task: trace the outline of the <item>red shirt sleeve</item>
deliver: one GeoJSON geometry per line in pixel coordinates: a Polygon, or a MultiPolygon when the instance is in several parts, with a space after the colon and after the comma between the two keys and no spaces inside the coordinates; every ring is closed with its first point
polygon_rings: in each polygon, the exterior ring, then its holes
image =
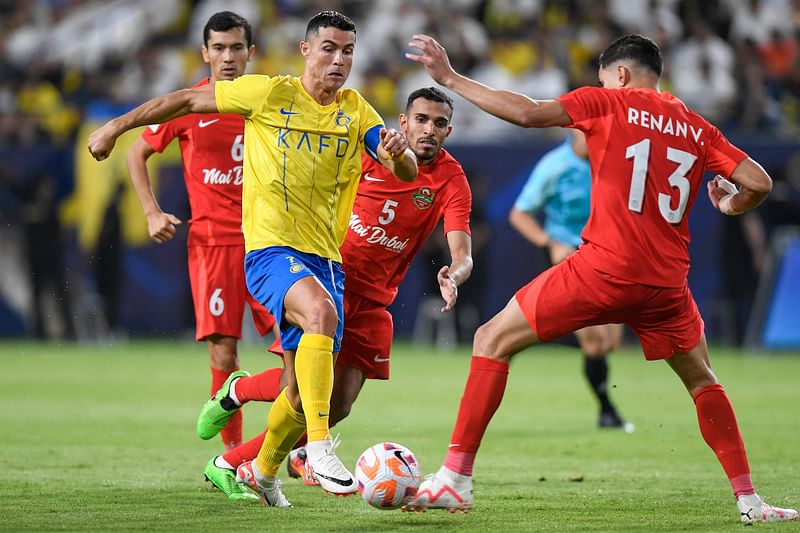
{"type": "Polygon", "coordinates": [[[557,99],[562,105],[564,109],[572,121],[571,127],[584,131],[591,131],[593,122],[598,118],[607,116],[613,113],[614,109],[610,90],[597,87],[583,87],[562,95],[557,99]]]}
{"type": "Polygon", "coordinates": [[[472,196],[470,187],[465,175],[462,170],[460,174],[451,178],[450,182],[453,192],[445,207],[444,214],[444,231],[445,235],[451,231],[463,231],[471,235],[470,226],[470,218],[472,203],[472,196]]]}
{"type": "Polygon", "coordinates": [[[725,136],[715,127],[707,123],[709,144],[707,155],[706,168],[711,171],[725,177],[729,177],[735,169],[749,155],[744,152],[729,142],[725,136]]]}
{"type": "Polygon", "coordinates": [[[180,134],[181,126],[179,119],[174,119],[161,124],[156,124],[147,126],[142,134],[142,139],[149,144],[152,149],[159,153],[163,152],[173,139],[180,134]]]}

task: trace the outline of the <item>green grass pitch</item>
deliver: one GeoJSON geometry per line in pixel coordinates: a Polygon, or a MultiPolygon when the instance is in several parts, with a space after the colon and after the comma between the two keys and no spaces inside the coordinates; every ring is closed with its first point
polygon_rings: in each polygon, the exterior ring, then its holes
{"type": "MultiPolygon", "coordinates": [[[[116,345],[90,346],[0,342],[2,426],[0,434],[0,530],[117,530],[258,531],[735,531],[742,527],[723,471],[699,435],[692,402],[665,363],[646,363],[637,349],[623,349],[611,358],[612,393],[623,415],[637,425],[635,434],[597,430],[595,405],[582,376],[578,350],[545,346],[520,354],[513,363],[505,399],[488,430],[475,467],[476,506],[469,515],[453,515],[440,511],[417,514],[374,510],[358,497],[336,498],[287,478],[283,489],[294,509],[267,509],[245,502],[230,502],[201,482],[205,462],[219,451],[220,440],[200,441],[194,433],[195,416],[208,393],[207,353],[203,344],[182,342],[134,342],[116,345]]],[[[392,381],[368,381],[350,417],[336,428],[343,440],[338,455],[351,467],[364,448],[384,440],[398,441],[414,451],[425,473],[435,470],[443,459],[469,364],[468,348],[448,353],[398,343],[393,354],[392,381]]],[[[783,506],[800,506],[800,353],[768,357],[748,356],[736,351],[712,350],[712,363],[736,407],[748,449],[756,488],[769,502],[783,506]]],[[[255,371],[277,365],[277,359],[252,346],[242,348],[242,367],[255,371]]],[[[245,434],[250,436],[263,428],[267,405],[249,404],[245,409],[245,434]]],[[[800,531],[800,523],[760,526],[769,530],[800,531]]]]}

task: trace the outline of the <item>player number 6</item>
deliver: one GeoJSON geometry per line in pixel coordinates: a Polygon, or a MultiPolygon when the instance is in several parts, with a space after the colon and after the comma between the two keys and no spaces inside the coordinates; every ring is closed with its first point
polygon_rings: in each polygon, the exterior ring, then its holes
{"type": "Polygon", "coordinates": [[[235,138],[231,148],[231,156],[234,161],[239,162],[243,161],[244,150],[243,139],[243,135],[237,135],[235,138]]]}
{"type": "Polygon", "coordinates": [[[223,313],[224,309],[224,300],[220,296],[222,289],[217,287],[213,292],[209,301],[209,309],[210,313],[214,316],[219,316],[223,313]]]}

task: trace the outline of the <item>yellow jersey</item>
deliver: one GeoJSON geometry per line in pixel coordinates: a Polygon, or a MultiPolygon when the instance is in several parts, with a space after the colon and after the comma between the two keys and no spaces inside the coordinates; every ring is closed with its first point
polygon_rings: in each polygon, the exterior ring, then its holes
{"type": "Polygon", "coordinates": [[[341,262],[339,248],[345,236],[361,173],[361,153],[364,149],[365,135],[372,128],[383,124],[381,117],[355,89],[344,88],[338,91],[334,102],[324,106],[315,101],[304,89],[299,77],[285,76],[244,75],[234,80],[217,81],[215,85],[216,104],[220,113],[236,113],[245,117],[242,213],[242,226],[247,252],[271,246],[284,246],[341,262]]]}

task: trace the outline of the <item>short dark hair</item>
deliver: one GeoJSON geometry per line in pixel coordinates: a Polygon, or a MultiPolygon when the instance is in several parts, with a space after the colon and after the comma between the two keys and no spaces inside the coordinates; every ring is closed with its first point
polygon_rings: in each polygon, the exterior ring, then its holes
{"type": "Polygon", "coordinates": [[[432,101],[446,104],[450,109],[451,117],[454,108],[453,105],[453,100],[445,93],[440,89],[436,87],[428,87],[424,88],[421,88],[414,91],[410,94],[407,100],[405,111],[408,112],[412,104],[416,99],[421,98],[432,101]]]}
{"type": "Polygon", "coordinates": [[[343,31],[356,33],[356,27],[353,21],[348,17],[336,11],[329,10],[320,12],[310,19],[306,29],[305,40],[309,41],[312,35],[319,35],[319,28],[332,27],[343,31]]]}
{"type": "Polygon", "coordinates": [[[601,67],[605,68],[620,60],[631,60],[647,68],[659,77],[661,76],[663,69],[663,58],[659,46],[650,38],[635,34],[631,34],[619,38],[614,41],[600,54],[599,61],[601,67]]]}
{"type": "Polygon", "coordinates": [[[224,11],[216,13],[209,18],[203,30],[203,41],[206,46],[209,40],[211,31],[220,32],[225,32],[240,27],[244,29],[246,39],[248,47],[253,45],[252,34],[252,29],[248,21],[243,17],[235,13],[228,11],[224,11]]]}

